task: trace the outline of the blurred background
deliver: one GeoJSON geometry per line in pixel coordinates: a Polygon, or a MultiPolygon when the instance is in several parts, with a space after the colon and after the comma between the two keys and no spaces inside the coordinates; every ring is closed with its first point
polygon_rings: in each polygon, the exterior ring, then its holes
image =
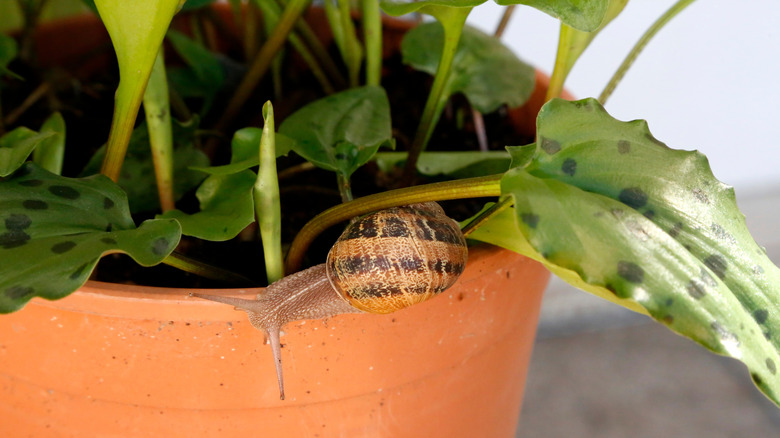
{"type": "MultiPolygon", "coordinates": [[[[780,411],[753,387],[746,368],[736,361],[714,355],[645,318],[571,288],[554,278],[545,294],[537,342],[531,364],[518,437],[764,437],[780,436],[780,411]]],[[[776,264],[780,262],[780,235],[777,218],[780,213],[780,75],[780,3],[776,0],[753,0],[749,2],[699,0],[680,13],[649,43],[605,106],[618,120],[646,119],[654,136],[675,149],[697,149],[708,155],[714,174],[722,181],[735,187],[739,206],[747,218],[748,227],[776,264]]],[[[672,0],[631,0],[621,15],[597,36],[570,73],[566,86],[577,98],[598,96],[629,50],[653,21],[676,2],[672,0]]],[[[519,57],[547,73],[551,73],[558,41],[559,22],[529,7],[517,7],[502,39],[519,57]]],[[[473,10],[468,23],[492,34],[504,10],[489,1],[473,10]]]]}

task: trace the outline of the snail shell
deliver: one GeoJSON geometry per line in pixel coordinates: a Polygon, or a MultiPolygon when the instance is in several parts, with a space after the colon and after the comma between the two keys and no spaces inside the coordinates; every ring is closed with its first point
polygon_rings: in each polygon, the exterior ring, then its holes
{"type": "Polygon", "coordinates": [[[443,210],[435,201],[383,210],[363,217],[349,225],[329,252],[326,263],[327,276],[334,289],[354,307],[366,312],[384,314],[422,302],[452,286],[463,271],[467,258],[467,249],[465,239],[457,223],[445,215],[443,210]]]}

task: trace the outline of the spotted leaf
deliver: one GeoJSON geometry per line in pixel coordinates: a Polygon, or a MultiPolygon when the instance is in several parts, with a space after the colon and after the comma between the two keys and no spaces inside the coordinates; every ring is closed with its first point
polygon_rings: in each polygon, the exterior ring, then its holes
{"type": "Polygon", "coordinates": [[[79,288],[88,278],[100,257],[112,253],[127,253],[141,265],[148,266],[161,262],[177,245],[180,237],[180,227],[175,220],[149,220],[136,227],[131,218],[125,193],[106,177],[98,176],[76,179],[57,176],[28,162],[13,175],[0,183],[0,290],[0,313],[8,313],[22,308],[27,301],[36,296],[51,299],[62,298],[79,288]]]}
{"type": "MultiPolygon", "coordinates": [[[[750,236],[742,214],[738,211],[733,190],[715,179],[704,156],[698,152],[671,149],[653,137],[644,121],[622,122],[610,117],[594,99],[573,102],[554,100],[545,105],[537,117],[537,153],[526,167],[513,169],[502,179],[502,191],[514,197],[517,239],[527,241],[516,249],[564,272],[563,278],[593,293],[649,315],[665,325],[716,352],[734,357],[746,363],[757,386],[775,402],[780,401],[780,380],[777,375],[780,345],[780,271],[750,236]]],[[[505,234],[499,239],[497,235],[510,232],[506,222],[481,228],[473,237],[513,246],[505,234]]]]}

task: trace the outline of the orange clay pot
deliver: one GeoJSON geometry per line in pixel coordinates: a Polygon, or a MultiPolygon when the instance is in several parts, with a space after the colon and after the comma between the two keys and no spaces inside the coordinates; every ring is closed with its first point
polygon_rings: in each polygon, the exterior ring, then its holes
{"type": "MultiPolygon", "coordinates": [[[[282,352],[287,400],[280,400],[269,346],[263,344],[263,335],[249,324],[246,315],[228,306],[188,297],[190,290],[129,286],[90,282],[67,298],[52,302],[35,298],[21,311],[0,317],[0,424],[3,436],[117,436],[434,437],[511,437],[515,430],[544,287],[550,274],[538,263],[516,254],[488,246],[472,247],[468,265],[458,284],[431,301],[388,315],[341,315],[325,321],[303,321],[287,325],[282,352]]],[[[260,289],[232,290],[233,294],[255,295],[260,289]]]]}
{"type": "MultiPolygon", "coordinates": [[[[538,263],[508,251],[485,245],[470,249],[469,264],[458,283],[438,298],[389,315],[343,315],[324,321],[303,321],[287,325],[282,353],[287,400],[280,401],[270,347],[263,344],[263,334],[251,327],[245,314],[228,306],[188,297],[191,290],[130,286],[91,282],[67,298],[52,302],[34,298],[21,312],[0,316],[0,437],[35,436],[123,436],[416,437],[514,437],[544,287],[550,274],[538,263]]],[[[74,39],[38,38],[39,44],[53,46],[51,54],[63,54],[76,41],[97,45],[96,34],[105,45],[105,30],[93,19],[65,20],[65,34],[81,32],[94,37],[74,39]]],[[[510,111],[519,134],[533,133],[535,116],[542,102],[547,77],[538,74],[536,98],[523,108],[510,111]]],[[[384,42],[397,41],[410,24],[389,19],[384,42]]],[[[220,292],[253,297],[260,288],[220,292]]],[[[88,73],[94,70],[91,63],[78,64],[88,73]]]]}

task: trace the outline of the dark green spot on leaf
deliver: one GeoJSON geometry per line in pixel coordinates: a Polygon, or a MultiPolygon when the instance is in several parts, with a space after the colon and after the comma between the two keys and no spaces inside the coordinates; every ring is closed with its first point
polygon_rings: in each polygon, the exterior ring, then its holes
{"type": "Polygon", "coordinates": [[[38,200],[25,200],[22,204],[25,209],[30,210],[43,210],[48,209],[48,205],[46,202],[38,200]]]}
{"type": "Polygon", "coordinates": [[[562,164],[561,169],[563,173],[570,176],[574,176],[576,172],[577,164],[576,160],[572,158],[567,158],[562,164]]]}
{"type": "Polygon", "coordinates": [[[66,199],[70,200],[74,200],[80,198],[80,193],[75,189],[71,187],[60,185],[54,185],[49,187],[49,192],[56,196],[66,199]]]}
{"type": "Polygon", "coordinates": [[[636,209],[642,207],[647,203],[648,199],[648,195],[644,191],[639,188],[635,187],[631,187],[622,190],[619,195],[619,200],[630,207],[636,209]]]}
{"type": "Polygon", "coordinates": [[[19,230],[13,230],[5,233],[0,234],[0,247],[7,249],[9,249],[21,246],[27,243],[31,238],[28,234],[23,231],[19,230]]]}
{"type": "Polygon", "coordinates": [[[692,278],[686,287],[687,292],[692,298],[696,299],[700,299],[706,295],[706,291],[703,285],[698,281],[692,278]]]}
{"type": "Polygon", "coordinates": [[[539,220],[539,216],[535,214],[531,213],[522,213],[521,216],[522,221],[531,228],[535,229],[537,227],[539,220]]]}
{"type": "Polygon", "coordinates": [[[766,321],[768,317],[768,311],[765,309],[757,309],[753,314],[754,318],[758,324],[764,324],[766,321]]]}
{"type": "Polygon", "coordinates": [[[718,254],[714,254],[704,259],[704,264],[714,273],[718,276],[721,280],[725,278],[725,273],[727,269],[727,263],[726,259],[722,256],[718,254]]]}
{"type": "Polygon", "coordinates": [[[561,144],[554,140],[546,138],[541,138],[541,147],[547,154],[551,155],[555,154],[561,150],[561,144]]]}
{"type": "Polygon", "coordinates": [[[75,247],[76,243],[72,241],[64,241],[66,242],[61,242],[56,244],[51,247],[51,251],[56,254],[62,254],[69,251],[75,247]]]}
{"type": "Polygon", "coordinates": [[[775,375],[777,370],[776,368],[776,364],[774,362],[771,358],[767,358],[766,361],[766,365],[768,369],[772,375],[775,375]]]}
{"type": "Polygon", "coordinates": [[[34,293],[34,289],[30,287],[20,286],[14,286],[6,289],[5,294],[7,297],[13,300],[17,300],[31,295],[34,293]]]}
{"type": "Polygon", "coordinates": [[[28,228],[32,224],[32,220],[27,215],[23,214],[11,214],[5,221],[5,226],[8,230],[13,231],[17,231],[22,230],[28,228]]]}
{"type": "Polygon", "coordinates": [[[638,284],[642,283],[644,279],[644,270],[638,265],[632,262],[626,261],[619,261],[617,267],[618,275],[627,281],[631,283],[638,284]]]}
{"type": "Polygon", "coordinates": [[[163,238],[158,238],[153,242],[151,250],[156,255],[162,255],[166,253],[169,247],[169,243],[167,239],[163,238]]]}
{"type": "Polygon", "coordinates": [[[630,142],[626,140],[620,140],[618,143],[618,152],[621,154],[626,154],[630,152],[631,146],[630,142]]]}
{"type": "Polygon", "coordinates": [[[104,209],[110,209],[114,207],[115,205],[114,201],[107,197],[104,199],[103,205],[104,209]]]}

